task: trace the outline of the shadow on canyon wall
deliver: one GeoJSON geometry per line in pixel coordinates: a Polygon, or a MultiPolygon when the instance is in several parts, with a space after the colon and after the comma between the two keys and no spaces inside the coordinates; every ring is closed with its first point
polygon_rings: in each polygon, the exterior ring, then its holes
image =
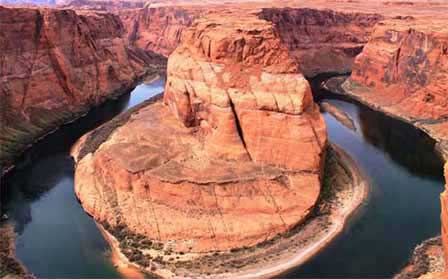
{"type": "Polygon", "coordinates": [[[435,151],[435,146],[436,142],[422,131],[404,122],[384,115],[370,109],[361,109],[359,113],[360,126],[365,140],[376,147],[386,151],[390,158],[400,165],[406,168],[412,173],[421,177],[432,178],[438,180],[443,179],[443,161],[442,157],[437,155],[435,151]],[[409,152],[411,150],[414,152],[409,152]]]}

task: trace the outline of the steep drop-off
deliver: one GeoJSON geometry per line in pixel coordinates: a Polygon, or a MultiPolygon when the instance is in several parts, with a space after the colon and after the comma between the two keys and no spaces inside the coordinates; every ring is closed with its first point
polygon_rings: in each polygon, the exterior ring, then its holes
{"type": "MultiPolygon", "coordinates": [[[[361,53],[356,58],[350,78],[341,84],[344,79],[336,78],[326,83],[327,88],[347,94],[372,107],[382,111],[392,116],[410,123],[424,131],[437,141],[437,148],[446,159],[448,152],[448,35],[447,20],[441,19],[427,19],[400,18],[383,21],[377,24],[368,42],[361,53]]],[[[446,191],[441,195],[442,207],[442,241],[446,251],[448,246],[447,229],[448,220],[446,191]]]]}
{"type": "Polygon", "coordinates": [[[176,48],[180,41],[182,32],[192,24],[193,20],[199,16],[204,10],[190,8],[176,7],[168,7],[152,8],[147,7],[137,10],[130,10],[120,11],[119,15],[126,29],[128,39],[130,44],[145,50],[151,50],[157,53],[167,56],[176,48]]]}
{"type": "Polygon", "coordinates": [[[94,13],[79,14],[70,10],[31,9],[19,8],[5,8],[0,6],[0,93],[1,103],[0,164],[3,170],[11,166],[17,155],[36,139],[60,125],[75,118],[85,111],[109,98],[123,93],[132,88],[138,79],[148,73],[157,71],[163,62],[162,58],[149,52],[128,47],[122,37],[125,31],[119,17],[114,15],[94,13]]]}
{"type": "MultiPolygon", "coordinates": [[[[77,163],[75,177],[76,192],[84,208],[115,235],[122,230],[143,236],[158,244],[142,256],[147,260],[154,249],[184,253],[193,252],[227,251],[257,244],[287,231],[302,221],[316,202],[320,192],[320,181],[326,137],[325,124],[317,106],[313,101],[309,85],[298,69],[297,63],[290,57],[287,49],[270,23],[252,16],[235,15],[231,17],[211,16],[200,19],[184,33],[182,43],[169,58],[164,102],[156,101],[134,113],[120,128],[108,130],[107,125],[94,132],[97,136],[102,133],[112,133],[101,145],[92,146],[93,137],[87,135],[73,151],[77,163]]],[[[145,259],[138,261],[145,266],[145,259]]]]}
{"type": "Polygon", "coordinates": [[[430,22],[423,20],[388,20],[378,24],[368,43],[361,54],[357,57],[353,67],[353,72],[349,79],[343,84],[343,89],[360,99],[390,114],[410,122],[426,131],[444,147],[448,138],[448,94],[446,90],[448,86],[448,29],[445,20],[434,20],[430,22]]]}
{"type": "MultiPolygon", "coordinates": [[[[283,41],[287,45],[290,52],[298,61],[301,71],[307,76],[312,76],[325,72],[334,72],[343,73],[351,71],[352,64],[356,55],[360,53],[374,26],[383,17],[377,14],[345,13],[328,10],[323,10],[304,8],[267,8],[251,10],[246,7],[244,13],[255,14],[260,18],[272,22],[277,32],[283,41]]],[[[191,25],[195,19],[207,14],[217,13],[216,9],[225,9],[227,13],[240,13],[233,7],[212,8],[208,10],[203,7],[163,7],[151,8],[147,7],[139,10],[129,10],[118,12],[124,23],[130,43],[143,49],[152,50],[167,56],[176,48],[179,43],[183,31],[191,25]]]]}
{"type": "Polygon", "coordinates": [[[442,241],[444,245],[445,259],[445,263],[448,263],[448,191],[448,163],[446,163],[445,166],[444,170],[445,178],[447,182],[445,190],[441,195],[441,207],[442,213],[441,211],[442,225],[442,241]]]}
{"type": "Polygon", "coordinates": [[[279,8],[265,8],[259,14],[260,18],[273,22],[275,27],[282,39],[287,45],[292,54],[299,62],[300,68],[306,76],[314,76],[320,73],[330,72],[341,73],[350,72],[356,55],[360,53],[363,47],[367,42],[369,36],[375,24],[383,18],[381,15],[375,14],[349,13],[337,12],[330,10],[279,8]]]}

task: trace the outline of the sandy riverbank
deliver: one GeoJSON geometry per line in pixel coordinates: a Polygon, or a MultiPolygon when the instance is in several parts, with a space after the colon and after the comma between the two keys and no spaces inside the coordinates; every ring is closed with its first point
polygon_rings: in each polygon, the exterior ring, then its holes
{"type": "MultiPolygon", "coordinates": [[[[166,278],[178,277],[229,278],[266,278],[278,275],[302,264],[315,255],[329,244],[343,229],[350,217],[366,199],[368,195],[368,182],[354,162],[343,150],[333,145],[328,151],[324,184],[319,203],[308,219],[285,235],[281,235],[270,241],[265,242],[254,247],[243,248],[237,251],[199,255],[170,255],[171,261],[152,261],[145,271],[154,275],[166,278]]],[[[124,276],[126,272],[138,270],[138,266],[130,262],[122,252],[119,240],[101,228],[113,251],[111,259],[124,276]]],[[[134,274],[130,274],[128,278],[141,278],[134,274]]]]}

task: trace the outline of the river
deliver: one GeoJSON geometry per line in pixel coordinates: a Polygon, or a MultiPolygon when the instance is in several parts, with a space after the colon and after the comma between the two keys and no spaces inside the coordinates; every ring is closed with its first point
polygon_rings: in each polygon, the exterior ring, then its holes
{"type": "Polygon", "coordinates": [[[22,164],[4,180],[6,192],[2,194],[3,204],[10,218],[14,221],[17,234],[16,245],[16,253],[19,260],[25,265],[28,270],[39,278],[118,278],[122,277],[111,263],[109,246],[96,226],[92,218],[86,214],[76,199],[74,192],[74,162],[69,153],[71,147],[82,135],[124,111],[146,100],[155,95],[163,92],[165,81],[161,79],[147,85],[143,84],[139,85],[129,94],[124,95],[116,100],[111,100],[100,106],[91,110],[87,115],[70,124],[65,125],[36,144],[21,159],[22,164]]]}
{"type": "MultiPolygon", "coordinates": [[[[329,139],[350,154],[370,180],[372,185],[368,201],[356,213],[340,236],[332,244],[303,266],[281,277],[390,277],[406,263],[414,247],[423,240],[440,233],[440,211],[439,194],[443,190],[442,161],[434,154],[434,142],[423,133],[406,124],[382,115],[361,105],[340,99],[327,99],[333,104],[349,114],[355,122],[357,129],[353,131],[340,124],[330,114],[324,114],[328,129],[329,139]]],[[[21,160],[22,164],[4,180],[6,192],[2,194],[4,208],[16,224],[17,238],[17,256],[31,272],[40,278],[122,278],[110,261],[110,250],[92,219],[83,211],[74,194],[73,185],[74,163],[69,154],[70,148],[79,137],[120,113],[163,91],[164,83],[162,79],[148,85],[142,84],[130,93],[94,109],[86,116],[60,129],[35,145],[21,160]]]]}

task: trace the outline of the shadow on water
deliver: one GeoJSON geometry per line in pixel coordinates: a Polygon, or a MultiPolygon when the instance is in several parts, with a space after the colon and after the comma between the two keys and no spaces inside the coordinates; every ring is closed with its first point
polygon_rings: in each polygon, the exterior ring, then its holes
{"type": "Polygon", "coordinates": [[[15,223],[15,227],[18,234],[16,242],[16,255],[30,271],[40,278],[122,278],[110,261],[108,245],[97,228],[95,222],[83,211],[74,194],[74,162],[69,154],[71,146],[84,134],[124,111],[163,91],[165,82],[162,78],[148,85],[144,84],[139,85],[129,94],[124,95],[115,100],[110,100],[98,107],[93,109],[85,116],[73,122],[63,126],[37,143],[22,156],[16,169],[7,175],[2,181],[3,185],[1,198],[3,209],[15,223]]]}
{"type": "MultiPolygon", "coordinates": [[[[442,162],[434,151],[434,142],[424,134],[411,126],[389,118],[358,104],[341,99],[327,100],[345,112],[355,121],[356,131],[349,130],[328,114],[324,114],[330,140],[340,146],[351,156],[370,179],[371,187],[369,199],[351,220],[339,237],[305,265],[281,276],[290,278],[355,277],[390,277],[405,264],[413,248],[422,241],[440,233],[440,213],[439,194],[443,189],[442,162]]],[[[73,191],[73,161],[69,155],[70,146],[82,135],[127,109],[163,91],[164,80],[159,80],[155,84],[138,86],[131,94],[106,103],[76,122],[66,125],[37,144],[23,157],[22,164],[3,181],[6,186],[2,195],[2,203],[16,225],[17,237],[17,255],[29,270],[41,278],[121,278],[108,257],[108,246],[91,218],[87,216],[77,201],[73,191]]]]}
{"type": "Polygon", "coordinates": [[[388,155],[393,160],[398,164],[408,169],[408,171],[423,178],[427,178],[440,179],[443,172],[443,163],[442,159],[434,150],[436,142],[422,131],[417,129],[409,124],[386,116],[373,110],[364,108],[359,111],[360,126],[365,140],[375,147],[385,151],[388,155]]]}
{"type": "Polygon", "coordinates": [[[343,148],[353,158],[370,180],[371,186],[368,200],[350,221],[340,236],[306,264],[280,277],[283,278],[320,278],[330,277],[355,278],[390,278],[405,265],[416,245],[426,239],[440,234],[440,207],[439,196],[443,189],[444,180],[442,174],[443,162],[434,149],[435,142],[419,130],[409,125],[386,116],[355,102],[350,102],[343,98],[337,98],[331,93],[319,92],[318,100],[324,99],[345,112],[354,120],[357,130],[353,131],[342,125],[329,114],[323,113],[327,124],[329,139],[343,148]]]}

